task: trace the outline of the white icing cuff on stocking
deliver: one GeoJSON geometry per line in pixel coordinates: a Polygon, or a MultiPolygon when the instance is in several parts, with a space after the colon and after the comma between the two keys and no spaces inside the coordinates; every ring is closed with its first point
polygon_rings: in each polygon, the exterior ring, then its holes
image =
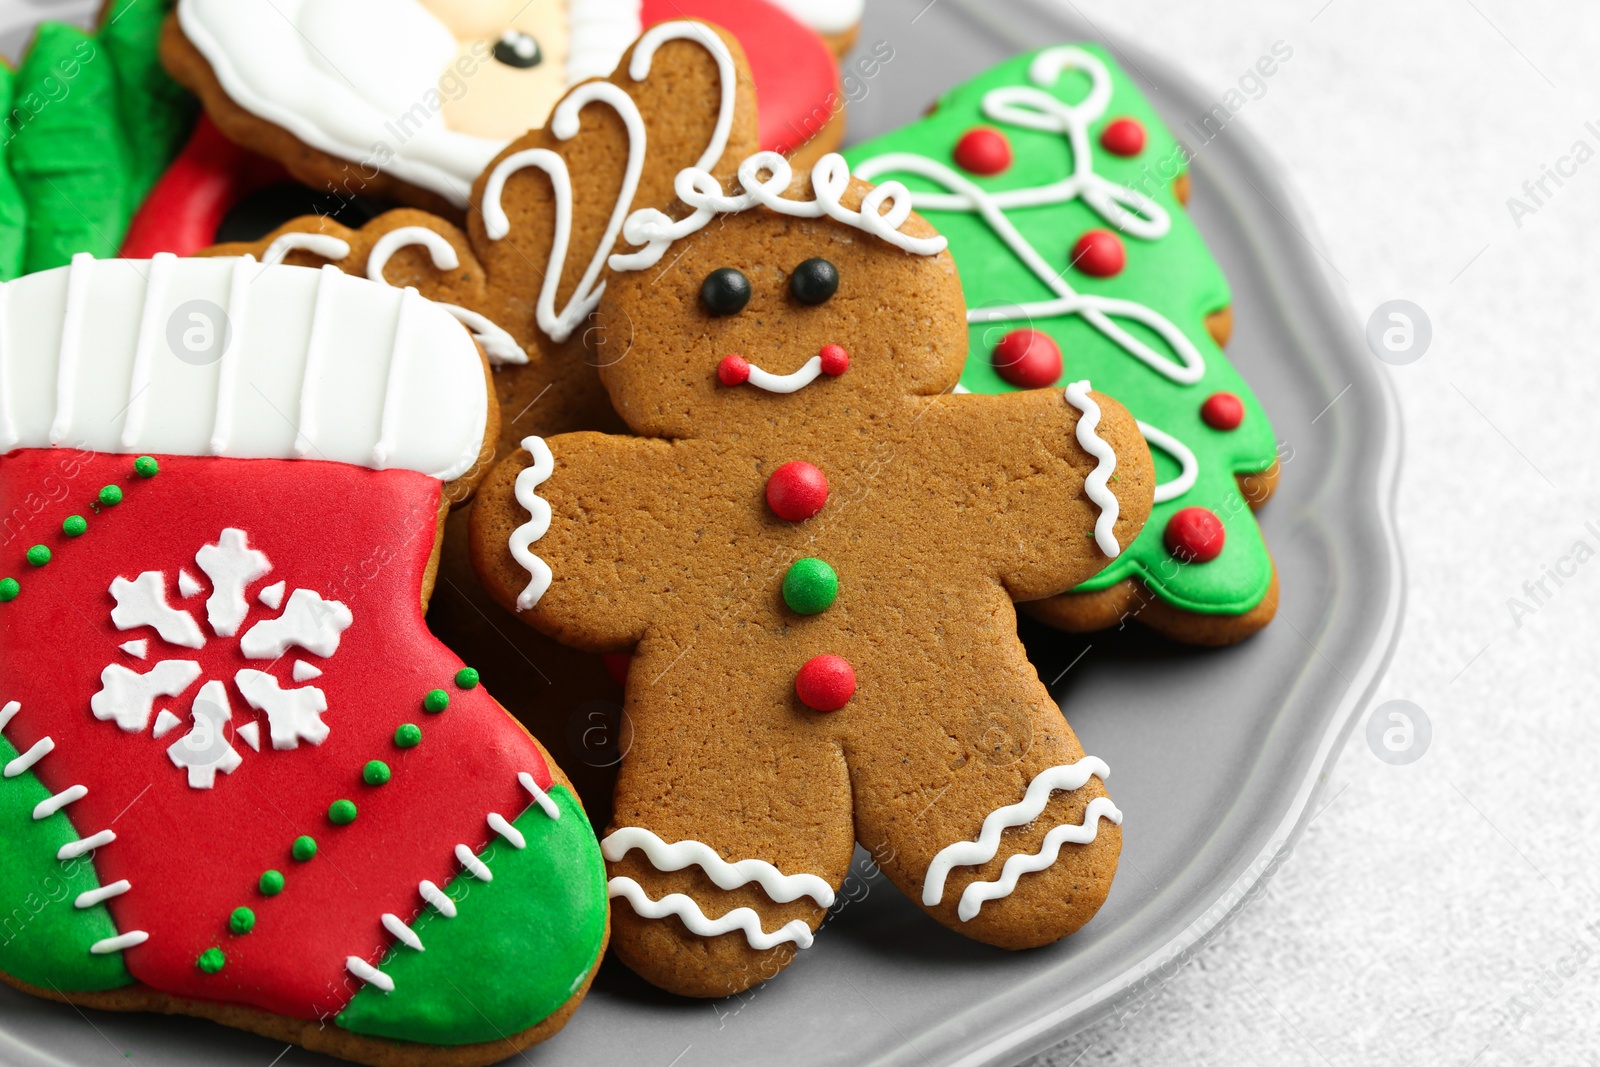
{"type": "Polygon", "coordinates": [[[404,291],[340,273],[225,258],[103,261],[80,255],[69,266],[25,276],[0,287],[0,449],[63,446],[104,452],[312,459],[413,470],[448,482],[475,465],[483,446],[489,403],[480,354],[471,337],[448,311],[404,291]]]}

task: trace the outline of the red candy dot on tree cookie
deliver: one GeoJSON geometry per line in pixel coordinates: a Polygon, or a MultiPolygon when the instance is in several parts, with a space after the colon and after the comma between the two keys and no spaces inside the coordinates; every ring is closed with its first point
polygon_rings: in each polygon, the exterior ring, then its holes
{"type": "Polygon", "coordinates": [[[1126,262],[1126,253],[1122,241],[1116,234],[1104,229],[1092,229],[1083,234],[1072,249],[1072,265],[1083,273],[1098,277],[1111,277],[1121,272],[1126,262]]]}
{"type": "Polygon", "coordinates": [[[1191,506],[1182,509],[1173,515],[1166,527],[1164,539],[1168,551],[1177,559],[1186,563],[1204,563],[1216,559],[1224,548],[1225,530],[1219,518],[1211,511],[1203,507],[1191,506]]]}
{"type": "Polygon", "coordinates": [[[1146,131],[1138,120],[1126,116],[1114,120],[1105,127],[1100,138],[1101,144],[1107,151],[1120,156],[1130,157],[1139,154],[1144,148],[1146,141],[1146,131]]]}
{"type": "Polygon", "coordinates": [[[841,346],[837,344],[827,344],[819,352],[822,372],[830,376],[837,376],[842,374],[848,369],[849,357],[847,351],[841,346]]]}
{"type": "Polygon", "coordinates": [[[975,127],[964,134],[957,143],[953,154],[955,162],[964,169],[972,173],[987,176],[999,175],[1010,167],[1013,159],[1012,150],[1008,140],[1002,132],[991,127],[975,127]]]}
{"type": "Polygon", "coordinates": [[[997,373],[1008,383],[1021,388],[1042,388],[1054,384],[1061,375],[1063,366],[1062,355],[1058,345],[1048,334],[1029,328],[1024,328],[1007,333],[994,348],[991,357],[997,373]]]}
{"type": "Polygon", "coordinates": [[[1244,417],[1244,407],[1240,398],[1235,394],[1228,392],[1216,392],[1205,400],[1201,409],[1202,420],[1211,428],[1222,431],[1232,431],[1240,426],[1244,417]]]}
{"type": "Polygon", "coordinates": [[[839,710],[851,699],[856,689],[856,679],[852,666],[843,658],[827,654],[814,657],[801,668],[796,678],[795,691],[801,702],[813,710],[828,712],[839,710]]]}
{"type": "Polygon", "coordinates": [[[726,386],[734,386],[742,384],[749,380],[750,372],[750,366],[747,360],[737,354],[731,354],[724,357],[720,362],[717,369],[718,379],[726,386]]]}
{"type": "Polygon", "coordinates": [[[783,519],[796,522],[811,518],[823,508],[828,496],[828,483],[823,473],[814,465],[801,461],[792,461],[777,468],[770,477],[766,489],[767,500],[773,512],[783,519]]]}

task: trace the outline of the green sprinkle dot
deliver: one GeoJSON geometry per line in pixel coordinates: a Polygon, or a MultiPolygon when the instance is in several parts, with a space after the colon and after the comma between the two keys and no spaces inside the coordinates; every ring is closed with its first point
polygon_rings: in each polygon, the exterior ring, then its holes
{"type": "Polygon", "coordinates": [[[370,760],[363,769],[363,779],[369,786],[380,786],[390,781],[391,771],[387,764],[380,760],[370,760]]]}
{"type": "Polygon", "coordinates": [[[221,949],[216,947],[211,947],[200,954],[196,961],[197,968],[207,974],[215,974],[225,967],[226,958],[221,949]]]}
{"type": "Polygon", "coordinates": [[[394,741],[397,747],[404,748],[414,747],[422,741],[422,733],[419,727],[410,723],[406,723],[398,727],[395,733],[394,741]]]}
{"type": "Polygon", "coordinates": [[[284,889],[285,881],[283,874],[275,869],[269,869],[260,876],[258,886],[261,893],[267,896],[275,896],[284,889]]]}
{"type": "Polygon", "coordinates": [[[231,914],[229,922],[229,928],[234,935],[242,935],[250,933],[254,927],[256,919],[254,912],[248,907],[241,906],[235,909],[231,914]]]}
{"type": "Polygon", "coordinates": [[[51,550],[42,543],[31,547],[26,554],[27,563],[35,567],[41,567],[49,563],[52,557],[51,550]]]}
{"type": "Polygon", "coordinates": [[[69,537],[78,537],[87,531],[87,521],[81,515],[72,515],[63,521],[62,528],[64,533],[69,537]]]}
{"type": "Polygon", "coordinates": [[[436,689],[429,692],[423,700],[423,706],[426,711],[432,713],[442,713],[449,705],[449,696],[443,689],[436,689]]]}
{"type": "Polygon", "coordinates": [[[106,485],[99,491],[98,500],[101,505],[107,507],[114,506],[122,502],[123,492],[121,488],[115,485],[106,485]]]}
{"type": "Polygon", "coordinates": [[[339,799],[332,803],[328,810],[328,818],[337,825],[347,825],[355,821],[357,817],[357,807],[353,802],[347,799],[339,799]]]}
{"type": "Polygon", "coordinates": [[[307,862],[317,854],[317,844],[313,838],[307,835],[302,835],[293,842],[291,852],[294,859],[300,862],[307,862]]]}
{"type": "Polygon", "coordinates": [[[823,560],[815,558],[802,558],[791,565],[782,583],[782,594],[785,602],[789,608],[799,614],[812,615],[822,612],[833,604],[838,594],[838,577],[833,568],[823,560]]]}
{"type": "Polygon", "coordinates": [[[150,478],[159,473],[159,464],[152,456],[140,456],[134,463],[135,472],[141,477],[150,478]]]}
{"type": "Polygon", "coordinates": [[[20,592],[20,584],[13,578],[8,577],[0,580],[0,602],[8,602],[16,599],[20,592]]]}
{"type": "Polygon", "coordinates": [[[455,675],[455,683],[459,688],[469,690],[477,687],[480,682],[480,675],[476,669],[469,667],[464,667],[455,675]]]}

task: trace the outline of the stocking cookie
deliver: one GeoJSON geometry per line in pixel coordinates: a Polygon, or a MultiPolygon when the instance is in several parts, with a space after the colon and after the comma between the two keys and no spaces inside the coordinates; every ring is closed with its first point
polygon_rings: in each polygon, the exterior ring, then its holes
{"type": "Polygon", "coordinates": [[[1086,923],[1106,897],[1120,848],[1120,814],[1104,792],[1105,763],[1085,753],[1023,653],[1012,603],[1053,595],[1091,576],[1135,537],[1150,506],[1154,474],[1133,418],[1086,383],[1007,396],[951,396],[967,350],[959,282],[942,238],[911,212],[903,188],[852,181],[841,158],[827,157],[792,190],[790,166],[770,152],[742,163],[734,195],[702,169],[679,175],[681,221],[649,208],[631,217],[623,235],[637,247],[617,255],[599,313],[607,331],[600,375],[632,434],[532,437],[492,472],[471,518],[474,561],[489,591],[540,630],[595,652],[635,651],[626,688],[633,743],[623,759],[605,851],[619,956],[650,981],[681,994],[724,996],[771,976],[811,941],[847,872],[855,842],[866,845],[897,886],[940,922],[975,939],[1015,949],[1052,942],[1086,923]]]}
{"type": "Polygon", "coordinates": [[[0,566],[0,882],[36,916],[0,942],[0,978],[32,993],[96,1007],[196,1015],[363,1062],[490,1063],[557,1031],[582,998],[604,948],[608,909],[599,849],[562,772],[423,624],[445,511],[481,477],[497,423],[482,355],[455,319],[416,294],[340,274],[238,259],[97,261],[79,255],[70,266],[0,286],[0,489],[9,531],[0,566]]]}
{"type": "Polygon", "coordinates": [[[848,157],[864,176],[906,181],[914,204],[948,237],[963,278],[972,353],[961,384],[981,394],[1090,378],[1134,411],[1153,450],[1160,478],[1152,520],[1139,540],[1098,575],[1069,594],[1028,607],[1040,619],[1076,631],[1101,629],[1133,618],[1177,639],[1202,644],[1229,644],[1261,629],[1275,614],[1278,596],[1274,566],[1251,509],[1267,500],[1277,480],[1277,444],[1263,409],[1221,351],[1231,322],[1227,283],[1180,204],[1187,192],[1186,155],[1129,78],[1099,46],[1069,44],[1011,60],[946,95],[930,117],[850,150],[848,157]]]}
{"type": "MultiPolygon", "coordinates": [[[[320,192],[398,201],[460,219],[474,181],[513,139],[544,125],[562,94],[585,80],[609,75],[628,46],[644,29],[688,16],[722,25],[742,43],[762,95],[760,147],[813,159],[838,145],[843,135],[842,94],[834,57],[821,39],[781,8],[762,0],[292,0],[270,4],[217,0],[181,0],[163,41],[164,58],[176,77],[201,95],[209,115],[229,138],[286,166],[293,175],[320,192]]],[[[212,242],[221,217],[218,203],[194,205],[175,197],[157,197],[159,217],[139,219],[140,254],[161,250],[190,252],[212,242]]],[[[248,182],[250,168],[208,155],[197,169],[214,174],[209,188],[248,182]]],[[[194,174],[179,175],[192,188],[194,174]]]]}
{"type": "MultiPolygon", "coordinates": [[[[577,121],[553,124],[516,140],[476,182],[468,231],[414,209],[395,210],[354,231],[325,218],[299,219],[259,242],[210,250],[306,265],[332,264],[348,272],[395,285],[410,285],[464,317],[498,366],[494,379],[504,423],[497,454],[510,454],[524,437],[586,429],[623,430],[596,372],[602,327],[591,311],[605,284],[605,258],[620,238],[621,223],[635,203],[663,203],[672,199],[672,179],[681,168],[710,160],[727,167],[757,150],[756,106],[747,65],[736,42],[704,24],[682,21],[654,27],[606,82],[577,87],[554,110],[577,121]],[[570,193],[558,199],[552,171],[570,193]]],[[[597,665],[522,627],[482,591],[467,559],[465,514],[456,514],[446,528],[439,607],[429,624],[452,647],[466,651],[513,712],[544,738],[567,737],[575,716],[588,716],[593,700],[617,701],[621,692],[597,665]]],[[[591,777],[609,804],[612,759],[591,777]]],[[[577,735],[593,736],[587,719],[577,735]]]]}

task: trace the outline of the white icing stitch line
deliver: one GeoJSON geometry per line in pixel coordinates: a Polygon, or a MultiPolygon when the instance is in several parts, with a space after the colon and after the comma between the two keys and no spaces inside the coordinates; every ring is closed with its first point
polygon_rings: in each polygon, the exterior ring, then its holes
{"type": "Polygon", "coordinates": [[[96,955],[103,955],[123,951],[129,948],[142,944],[148,940],[150,935],[144,931],[135,930],[96,942],[89,949],[90,953],[96,955]]]}
{"type": "Polygon", "coordinates": [[[491,871],[473,852],[465,843],[456,845],[454,853],[457,859],[466,871],[480,880],[486,882],[492,882],[493,878],[491,871]]]}
{"type": "Polygon", "coordinates": [[[538,786],[530,773],[526,772],[519,772],[518,781],[547,815],[554,821],[559,821],[561,814],[559,808],[553,799],[542,789],[538,786]]]}
{"type": "Polygon", "coordinates": [[[59,444],[71,428],[79,352],[81,347],[90,270],[93,260],[92,254],[80,252],[72,256],[68,270],[63,321],[59,342],[55,417],[49,432],[49,443],[53,446],[59,444]]]}
{"type": "Polygon", "coordinates": [[[0,709],[0,731],[3,731],[9,724],[12,719],[20,710],[20,702],[13,700],[4,704],[0,709]]]}
{"type": "Polygon", "coordinates": [[[657,870],[671,872],[693,866],[701,868],[720,889],[731,890],[753,882],[759,885],[775,903],[784,903],[809,895],[822,907],[831,907],[835,899],[834,890],[821,877],[808,873],[785,875],[773,864],[758,859],[745,859],[730,863],[709,846],[699,841],[687,840],[669,844],[650,830],[640,827],[622,827],[609,835],[601,842],[601,851],[608,862],[618,862],[631,850],[639,849],[657,870]]]}
{"type": "Polygon", "coordinates": [[[530,581],[518,597],[517,610],[524,611],[534,608],[548,589],[553,577],[551,569],[540,557],[531,551],[531,546],[548,532],[552,514],[550,505],[534,491],[553,474],[554,462],[553,455],[542,437],[531,436],[522,440],[522,447],[532,456],[533,464],[521,472],[515,480],[514,495],[519,505],[530,514],[529,521],[516,529],[509,538],[509,547],[514,559],[530,574],[530,581]]]}
{"type": "Polygon", "coordinates": [[[511,823],[498,813],[492,811],[487,817],[488,824],[494,831],[502,836],[518,850],[524,849],[526,845],[525,836],[511,823]]]}
{"type": "Polygon", "coordinates": [[[89,837],[66,843],[59,848],[57,855],[58,860],[63,862],[77,857],[114,842],[117,838],[113,830],[105,829],[89,837]]]}
{"type": "Polygon", "coordinates": [[[1082,825],[1063,824],[1052,828],[1045,837],[1038,852],[1032,855],[1014,854],[1005,861],[1000,878],[993,881],[976,881],[969,884],[963,892],[958,908],[958,916],[963,921],[969,921],[978,914],[984,902],[1008,896],[1013,891],[1022,875],[1048,869],[1058,858],[1061,845],[1068,843],[1085,844],[1092,842],[1097,836],[1099,823],[1102,818],[1116,825],[1122,824],[1122,813],[1108,797],[1097,797],[1086,807],[1082,825]]]}
{"type": "Polygon", "coordinates": [[[357,956],[349,956],[346,960],[346,968],[354,976],[369,984],[378,988],[387,994],[393,992],[395,984],[392,978],[357,956]]]}
{"type": "MultiPolygon", "coordinates": [[[[985,865],[997,854],[1004,829],[1028,825],[1041,815],[1054,792],[1076,790],[1086,784],[1091,776],[1109,777],[1109,769],[1104,761],[1095,756],[1085,756],[1074,763],[1054,766],[1041,771],[1030,781],[1022,801],[994,810],[984,820],[977,840],[954,842],[936,854],[925,875],[922,902],[926,906],[938,905],[943,896],[946,879],[953,867],[985,865]]],[[[1092,802],[1085,814],[1086,825],[1096,826],[1104,809],[1096,809],[1092,802]],[[1095,821],[1091,823],[1087,817],[1095,813],[1095,821]]],[[[1030,870],[1041,870],[1056,858],[1060,841],[1051,852],[1048,835],[1040,856],[1049,851],[1049,861],[1030,870]]],[[[1106,817],[1120,825],[1121,815],[1113,806],[1106,817]]],[[[1012,877],[1004,892],[1009,893],[1015,886],[1016,878],[1012,877]]],[[[979,899],[971,910],[974,915],[983,900],[979,899]]],[[[990,899],[1004,894],[996,892],[982,899],[990,899]]],[[[1095,834],[1091,831],[1087,840],[1092,840],[1095,834]]],[[[963,893],[963,910],[967,899],[963,893]]],[[[997,885],[1001,883],[972,883],[997,885]]],[[[963,913],[963,920],[971,918],[963,913]]]]}
{"type": "Polygon", "coordinates": [[[638,915],[645,918],[658,919],[674,916],[680,919],[691,933],[705,938],[733,932],[742,932],[751,948],[764,951],[792,941],[801,949],[811,947],[814,934],[802,920],[792,920],[776,931],[769,933],[763,930],[759,915],[750,907],[739,907],[715,919],[708,918],[692,898],[680,893],[670,893],[658,901],[651,899],[640,884],[632,878],[620,876],[608,880],[608,895],[613,898],[622,897],[628,901],[638,915]]]}
{"type": "Polygon", "coordinates": [[[1107,557],[1116,558],[1121,550],[1113,531],[1121,508],[1118,499],[1109,489],[1108,482],[1116,467],[1116,454],[1097,433],[1101,415],[1100,407],[1089,395],[1090,383],[1085,380],[1067,385],[1065,392],[1066,400],[1083,413],[1076,426],[1076,438],[1080,446],[1098,461],[1096,467],[1085,479],[1084,492],[1100,510],[1095,525],[1096,544],[1107,557]]]}
{"type": "Polygon", "coordinates": [[[83,892],[75,898],[74,907],[81,910],[90,908],[106,900],[123,894],[131,890],[131,883],[124,879],[96,889],[83,892]]]}
{"type": "Polygon", "coordinates": [[[419,884],[419,892],[426,903],[432,906],[445,918],[454,918],[457,914],[457,909],[454,901],[430,880],[422,880],[419,884]]]}
{"type": "Polygon", "coordinates": [[[413,949],[419,952],[425,951],[423,943],[418,935],[397,916],[392,913],[384,913],[381,918],[381,922],[385,929],[398,940],[413,949]]]}
{"type": "Polygon", "coordinates": [[[4,767],[3,776],[8,779],[18,776],[31,768],[41,759],[56,748],[52,737],[45,735],[25,752],[8,762],[4,767]]]}
{"type": "Polygon", "coordinates": [[[32,812],[32,818],[37,821],[45,819],[87,795],[87,787],[81,784],[75,784],[67,789],[55,794],[37,803],[32,812]]]}

